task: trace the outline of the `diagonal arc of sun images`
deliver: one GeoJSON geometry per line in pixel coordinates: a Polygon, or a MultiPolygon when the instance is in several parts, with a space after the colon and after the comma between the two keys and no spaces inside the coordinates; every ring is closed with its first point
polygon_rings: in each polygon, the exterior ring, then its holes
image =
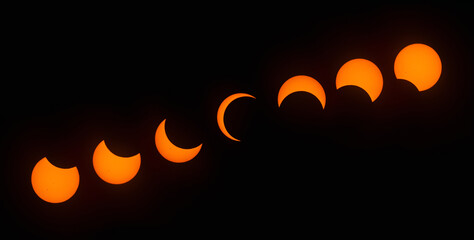
{"type": "MultiPolygon", "coordinates": [[[[440,78],[442,70],[442,63],[439,55],[432,47],[421,43],[413,43],[400,50],[393,63],[394,71],[396,79],[407,81],[414,85],[420,91],[427,91],[437,83],[440,78]]],[[[36,163],[31,173],[31,183],[33,191],[40,199],[50,203],[62,203],[73,197],[79,186],[79,172],[77,167],[67,169],[59,168],[50,163],[45,156],[36,163]]],[[[92,165],[97,176],[105,182],[116,185],[120,185],[131,181],[138,173],[141,166],[142,156],[139,152],[135,156],[123,157],[112,153],[107,147],[103,139],[96,147],[92,156],[92,165]]],[[[336,90],[346,86],[357,86],[370,96],[372,103],[380,97],[384,84],[382,73],[375,63],[369,60],[361,58],[355,58],[344,63],[335,75],[335,84],[336,90]]],[[[320,82],[311,76],[303,75],[296,75],[286,80],[281,86],[276,97],[278,109],[283,105],[285,99],[298,92],[307,92],[315,97],[321,105],[323,110],[326,106],[326,93],[320,82]]],[[[165,127],[166,118],[157,127],[154,137],[154,143],[159,154],[168,161],[181,164],[189,162],[199,154],[204,143],[200,143],[194,148],[182,148],[172,143],[167,134],[165,127]]],[[[227,130],[224,119],[226,111],[229,105],[241,98],[248,98],[257,99],[256,97],[247,93],[235,93],[226,97],[220,104],[217,110],[217,124],[219,129],[225,137],[235,142],[240,142],[240,140],[231,135],[227,130]]]]}

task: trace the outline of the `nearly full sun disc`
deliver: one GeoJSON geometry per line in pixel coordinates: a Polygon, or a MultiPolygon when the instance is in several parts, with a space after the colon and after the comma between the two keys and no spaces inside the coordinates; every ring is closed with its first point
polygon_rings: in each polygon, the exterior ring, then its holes
{"type": "Polygon", "coordinates": [[[395,60],[394,67],[394,71],[397,78],[409,81],[420,91],[427,90],[436,84],[440,77],[442,69],[442,65],[440,57],[434,49],[424,44],[416,43],[407,46],[400,51],[395,60]]]}
{"type": "Polygon", "coordinates": [[[37,163],[33,169],[31,177],[31,181],[34,192],[42,199],[47,202],[54,203],[59,203],[69,200],[76,192],[79,185],[79,173],[76,167],[66,169],[57,167],[51,164],[46,157],[37,162],[37,163]]]}
{"type": "Polygon", "coordinates": [[[201,150],[202,144],[196,147],[190,149],[186,149],[178,147],[172,143],[169,139],[166,134],[165,128],[165,124],[166,118],[160,124],[157,129],[155,136],[155,142],[157,149],[162,156],[166,159],[172,162],[179,163],[183,163],[189,161],[195,157],[201,150]]]}
{"type": "Polygon", "coordinates": [[[103,180],[108,183],[113,184],[122,184],[127,182],[134,178],[138,171],[140,167],[141,162],[141,158],[139,153],[133,156],[129,157],[121,157],[116,155],[109,150],[106,145],[104,140],[103,142],[102,140],[96,148],[93,155],[93,166],[98,176],[103,180]]]}
{"type": "Polygon", "coordinates": [[[369,96],[372,102],[376,100],[381,93],[383,86],[383,78],[381,73],[379,69],[375,64],[368,60],[359,58],[351,60],[345,63],[339,70],[336,77],[336,89],[349,85],[356,86],[364,90],[369,96]]]}

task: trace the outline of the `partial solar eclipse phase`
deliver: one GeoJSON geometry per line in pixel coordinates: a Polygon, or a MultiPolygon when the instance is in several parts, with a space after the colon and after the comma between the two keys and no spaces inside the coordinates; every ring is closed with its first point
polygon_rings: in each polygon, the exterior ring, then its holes
{"type": "Polygon", "coordinates": [[[336,77],[336,89],[340,89],[342,87],[351,85],[352,86],[356,86],[364,90],[369,96],[372,102],[373,102],[378,98],[381,93],[383,86],[383,79],[382,74],[379,69],[375,64],[368,60],[359,58],[351,60],[345,63],[339,70],[336,77]]]}
{"type": "Polygon", "coordinates": [[[439,79],[442,71],[442,65],[440,57],[434,49],[424,44],[416,43],[407,46],[399,52],[395,60],[394,67],[394,71],[397,79],[402,79],[410,82],[420,91],[424,91],[434,86],[439,79]]]}
{"type": "Polygon", "coordinates": [[[169,139],[166,133],[165,128],[165,123],[166,119],[161,122],[156,131],[155,136],[155,141],[156,147],[159,152],[163,157],[169,161],[177,163],[183,163],[191,160],[201,151],[202,144],[196,147],[189,149],[180,148],[172,143],[169,139]]]}
{"type": "Polygon", "coordinates": [[[219,128],[224,135],[230,139],[236,141],[240,141],[240,140],[233,137],[227,130],[225,126],[224,119],[225,112],[229,104],[233,102],[235,100],[239,98],[248,97],[256,99],[255,98],[255,97],[249,94],[243,93],[237,93],[229,96],[221,103],[218,109],[217,116],[217,121],[219,128]]]}
{"type": "Polygon", "coordinates": [[[280,88],[278,95],[278,106],[280,107],[284,99],[291,94],[297,92],[307,92],[311,94],[317,98],[321,104],[323,109],[324,109],[326,102],[326,95],[324,90],[320,83],[313,78],[308,76],[303,75],[299,75],[291,78],[286,81],[280,88]]]}
{"type": "Polygon", "coordinates": [[[71,198],[77,191],[79,184],[79,173],[76,167],[68,168],[66,169],[57,167],[50,163],[46,157],[45,157],[38,161],[33,169],[31,177],[31,181],[34,192],[43,200],[50,203],[59,203],[64,202],[71,198]]]}
{"type": "Polygon", "coordinates": [[[94,151],[93,158],[93,166],[95,171],[100,178],[106,182],[112,184],[122,184],[128,182],[135,177],[139,170],[140,169],[141,159],[140,153],[130,157],[124,157],[118,156],[111,152],[106,146],[105,141],[101,141],[94,151]]]}

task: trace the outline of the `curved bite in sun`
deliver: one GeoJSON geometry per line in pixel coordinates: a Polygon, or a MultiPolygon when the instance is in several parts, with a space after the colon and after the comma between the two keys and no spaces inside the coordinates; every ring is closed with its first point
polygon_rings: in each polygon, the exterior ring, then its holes
{"type": "Polygon", "coordinates": [[[324,90],[320,83],[313,78],[308,76],[303,75],[299,75],[291,78],[286,81],[280,88],[278,95],[278,106],[280,107],[284,99],[289,95],[296,92],[301,92],[301,91],[310,93],[314,96],[319,100],[321,104],[323,109],[324,109],[326,102],[326,95],[324,90]]]}
{"type": "Polygon", "coordinates": [[[375,64],[368,60],[359,58],[351,60],[345,63],[339,70],[336,77],[336,89],[349,85],[356,86],[364,90],[369,96],[372,102],[373,102],[378,98],[381,93],[383,86],[383,79],[382,74],[378,67],[375,64]]]}
{"type": "Polygon", "coordinates": [[[103,180],[108,183],[113,184],[122,184],[128,182],[135,177],[139,170],[141,162],[141,157],[139,153],[133,156],[129,157],[121,157],[116,155],[109,150],[106,145],[104,140],[103,142],[102,140],[96,148],[93,155],[93,166],[98,176],[103,180]]]}
{"type": "Polygon", "coordinates": [[[236,93],[227,97],[220,105],[218,109],[217,116],[217,120],[219,128],[225,136],[232,140],[236,141],[240,141],[241,140],[237,139],[230,135],[225,126],[224,119],[224,115],[227,108],[230,103],[239,98],[248,97],[256,99],[255,98],[255,97],[249,94],[243,93],[236,93]]]}
{"type": "Polygon", "coordinates": [[[400,51],[397,56],[394,63],[394,71],[397,79],[402,79],[410,82],[420,91],[426,90],[434,86],[439,79],[442,71],[442,65],[440,57],[434,49],[424,44],[416,43],[407,46],[400,51]]]}
{"type": "Polygon", "coordinates": [[[77,191],[79,184],[79,173],[76,167],[66,169],[57,167],[50,163],[46,157],[45,157],[38,161],[33,169],[31,177],[31,181],[34,192],[42,199],[47,202],[54,203],[59,203],[64,202],[71,198],[77,191]]]}
{"type": "Polygon", "coordinates": [[[171,142],[168,137],[165,130],[165,123],[166,119],[160,123],[157,129],[155,136],[155,141],[156,147],[160,154],[166,159],[172,162],[179,163],[183,163],[189,161],[195,157],[201,151],[202,144],[196,147],[190,149],[186,149],[178,147],[171,142]]]}

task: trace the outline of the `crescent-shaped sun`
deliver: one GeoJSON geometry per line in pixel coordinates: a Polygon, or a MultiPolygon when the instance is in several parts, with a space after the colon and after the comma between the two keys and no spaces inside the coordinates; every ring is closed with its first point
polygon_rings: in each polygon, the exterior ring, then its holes
{"type": "Polygon", "coordinates": [[[121,157],[116,155],[109,150],[106,145],[105,141],[101,141],[96,148],[93,154],[93,166],[98,176],[103,180],[108,183],[113,184],[122,184],[127,182],[134,178],[138,172],[140,167],[141,162],[141,158],[140,153],[130,157],[121,157]]]}
{"type": "Polygon", "coordinates": [[[376,100],[381,93],[383,86],[383,79],[382,74],[379,69],[375,64],[368,60],[359,58],[360,59],[353,59],[345,63],[339,70],[336,77],[336,89],[349,85],[356,86],[363,89],[369,96],[372,102],[376,100]]]}
{"type": "Polygon", "coordinates": [[[442,65],[440,57],[434,49],[424,44],[416,43],[407,46],[400,51],[397,56],[394,63],[394,71],[397,79],[402,79],[411,82],[420,92],[428,89],[435,85],[439,79],[442,71],[442,65]]]}
{"type": "Polygon", "coordinates": [[[46,157],[45,157],[38,161],[33,169],[31,177],[31,181],[34,192],[42,199],[47,202],[54,203],[59,203],[64,202],[71,198],[77,191],[79,184],[79,173],[76,167],[66,169],[57,167],[50,163],[46,157]]]}
{"type": "Polygon", "coordinates": [[[190,149],[186,149],[178,147],[172,143],[169,139],[166,134],[165,128],[165,124],[166,118],[160,124],[157,129],[155,136],[155,141],[156,147],[160,154],[166,159],[172,162],[179,163],[183,163],[189,161],[195,157],[201,150],[202,144],[196,147],[190,149]]]}
{"type": "Polygon", "coordinates": [[[220,129],[225,136],[232,140],[236,141],[240,141],[241,140],[237,139],[230,135],[225,126],[224,119],[224,115],[227,108],[230,103],[239,98],[248,97],[256,99],[255,98],[255,97],[249,94],[243,93],[236,93],[229,96],[225,99],[223,101],[220,105],[218,109],[217,116],[217,122],[220,129]]]}
{"type": "Polygon", "coordinates": [[[324,90],[320,83],[313,78],[308,76],[303,75],[299,75],[291,78],[286,81],[280,88],[278,95],[278,106],[280,107],[284,99],[289,95],[295,92],[303,91],[311,94],[315,96],[319,100],[321,104],[323,109],[324,109],[326,102],[326,95],[324,90]]]}

